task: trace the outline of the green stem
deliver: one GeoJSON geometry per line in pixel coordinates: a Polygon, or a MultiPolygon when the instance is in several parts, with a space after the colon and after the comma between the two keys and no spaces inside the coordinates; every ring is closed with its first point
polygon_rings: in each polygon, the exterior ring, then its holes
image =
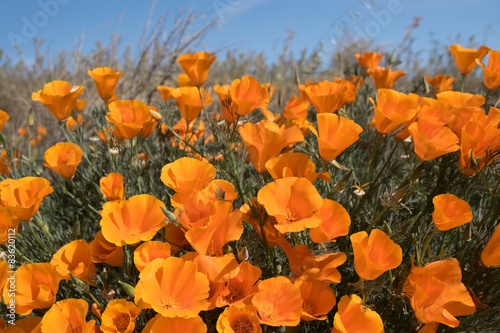
{"type": "Polygon", "coordinates": [[[438,229],[434,228],[431,234],[427,239],[426,242],[423,247],[421,253],[420,257],[418,263],[417,261],[418,266],[421,266],[423,258],[431,241],[435,235],[438,229]]]}
{"type": "Polygon", "coordinates": [[[384,207],[375,218],[372,222],[365,230],[365,232],[369,232],[373,226],[374,226],[376,222],[378,222],[384,213],[388,210],[389,206],[384,206],[384,207]]]}
{"type": "Polygon", "coordinates": [[[73,179],[70,179],[69,181],[72,187],[76,193],[78,197],[85,205],[88,208],[98,216],[101,216],[100,212],[95,209],[87,200],[85,196],[79,191],[75,184],[74,185],[73,179]]]}
{"type": "Polygon", "coordinates": [[[49,249],[42,243],[37,234],[33,229],[31,223],[25,221],[25,222],[28,226],[35,239],[40,246],[48,253],[50,253],[49,249]]]}

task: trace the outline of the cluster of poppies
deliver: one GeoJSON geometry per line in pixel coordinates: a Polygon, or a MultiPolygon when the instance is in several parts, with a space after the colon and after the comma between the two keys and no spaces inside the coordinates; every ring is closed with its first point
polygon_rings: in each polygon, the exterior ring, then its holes
{"type": "MultiPolygon", "coordinates": [[[[0,319],[0,332],[137,332],[139,327],[145,332],[207,332],[208,318],[200,313],[217,313],[216,328],[218,332],[261,332],[265,326],[297,326],[304,322],[332,320],[331,332],[384,332],[384,323],[380,314],[370,308],[364,294],[335,294],[342,278],[339,266],[353,264],[360,283],[378,279],[385,274],[393,281],[392,271],[402,266],[404,254],[394,235],[374,222],[364,230],[353,230],[348,210],[330,195],[344,191],[352,170],[336,163],[336,159],[359,140],[364,131],[376,131],[387,138],[412,142],[415,155],[424,162],[457,152],[462,177],[470,177],[493,165],[500,149],[500,108],[483,109],[484,96],[450,90],[453,79],[444,75],[424,79],[435,88],[435,98],[403,93],[392,89],[395,81],[406,73],[378,66],[383,54],[371,53],[355,54],[362,74],[320,82],[307,82],[298,86],[298,94],[289,99],[279,115],[267,108],[275,90],[271,83],[262,84],[250,75],[213,88],[220,101],[220,111],[208,112],[212,99],[208,89],[203,88],[215,56],[207,52],[180,55],[178,62],[185,74],[179,75],[178,87],[157,86],[162,99],[173,101],[181,114],[177,124],[167,123],[161,111],[138,100],[120,100],[114,92],[122,73],[110,68],[97,68],[89,72],[107,109],[105,128],[95,129],[101,138],[105,150],[119,155],[115,146],[125,145],[137,137],[148,138],[156,131],[168,137],[169,143],[186,156],[164,164],[158,184],[171,193],[168,205],[151,194],[139,193],[127,195],[123,174],[102,170],[99,186],[106,201],[99,211],[101,228],[88,239],[77,239],[62,246],[54,253],[50,262],[26,263],[21,256],[15,275],[15,289],[10,288],[11,268],[7,260],[0,260],[0,296],[5,304],[15,304],[16,321],[0,319]],[[197,147],[217,141],[222,122],[228,130],[228,148],[238,162],[267,183],[252,193],[243,193],[241,183],[222,179],[225,173],[237,173],[240,166],[219,172],[228,155],[221,152],[211,155],[197,147]],[[368,74],[378,90],[376,99],[370,98],[374,111],[372,123],[364,127],[349,118],[349,111],[368,74]],[[242,237],[251,231],[255,232],[271,265],[263,265],[251,260],[255,251],[242,237]],[[76,298],[61,299],[59,288],[64,279],[86,290],[92,302],[76,298]],[[334,176],[327,170],[332,164],[349,173],[325,194],[317,189],[330,184],[334,176]],[[353,251],[333,252],[326,245],[348,235],[353,251]],[[271,254],[278,248],[286,257],[288,270],[276,268],[271,254]],[[311,144],[323,168],[319,173],[311,156],[296,148],[311,144]],[[107,275],[125,268],[127,260],[135,265],[126,269],[137,274],[127,281],[121,274],[107,275]],[[116,288],[123,288],[129,297],[115,298],[116,288]],[[256,123],[248,120],[251,113],[258,113],[261,120],[256,123]],[[44,309],[43,316],[33,316],[32,311],[44,309]],[[98,300],[91,289],[103,291],[98,300]],[[244,204],[235,208],[237,198],[244,204]]],[[[411,306],[422,332],[435,332],[440,324],[456,328],[460,323],[456,317],[473,314],[478,303],[462,282],[462,272],[458,260],[453,258],[425,263],[423,256],[434,233],[417,256],[417,264],[409,258],[401,292],[411,306]]],[[[47,196],[55,191],[45,177],[22,177],[18,179],[6,178],[0,182],[0,243],[7,244],[10,230],[18,230],[21,220],[28,225],[47,196]]],[[[71,117],[74,109],[82,110],[83,87],[53,80],[31,98],[44,104],[56,119],[67,124],[68,133],[80,130],[84,123],[83,116],[71,117]]],[[[499,52],[483,47],[473,50],[456,45],[449,47],[464,77],[478,64],[483,68],[485,88],[492,90],[500,86],[499,52]],[[480,61],[489,51],[489,61],[487,67],[480,61]]],[[[448,231],[473,221],[472,209],[466,201],[453,194],[443,193],[432,197],[434,230],[448,231]]],[[[45,151],[44,166],[68,181],[72,181],[87,151],[74,142],[59,142],[45,151]]],[[[481,252],[481,262],[485,267],[500,266],[500,227],[481,252]]],[[[14,174],[16,155],[3,149],[0,171],[7,178],[14,174]]],[[[0,131],[9,116],[0,111],[0,131]]],[[[399,202],[404,194],[396,193],[392,201],[399,202]]],[[[355,194],[362,200],[362,185],[355,194]]]]}

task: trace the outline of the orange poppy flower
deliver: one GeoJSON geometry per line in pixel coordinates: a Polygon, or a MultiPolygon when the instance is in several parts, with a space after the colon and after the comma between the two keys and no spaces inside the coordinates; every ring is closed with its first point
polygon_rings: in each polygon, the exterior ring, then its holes
{"type": "Polygon", "coordinates": [[[486,267],[499,266],[500,264],[500,227],[497,226],[493,234],[489,240],[485,247],[481,253],[481,261],[486,267]]]}
{"type": "Polygon", "coordinates": [[[446,91],[452,91],[453,89],[451,85],[455,80],[456,79],[452,78],[448,75],[435,75],[434,77],[424,76],[425,81],[429,84],[434,88],[435,94],[440,93],[446,91]]]}
{"type": "Polygon", "coordinates": [[[122,75],[122,72],[116,72],[115,69],[106,67],[100,67],[92,70],[88,70],[88,75],[92,77],[96,85],[97,91],[100,97],[105,101],[110,99],[114,95],[116,87],[118,81],[122,75]]]}
{"type": "Polygon", "coordinates": [[[140,312],[140,310],[134,303],[126,301],[125,299],[113,299],[106,307],[102,315],[101,325],[100,328],[103,333],[133,333],[136,323],[136,319],[140,312]]]}
{"type": "Polygon", "coordinates": [[[0,182],[0,201],[2,205],[14,208],[14,219],[24,221],[28,221],[36,214],[43,199],[49,194],[53,192],[53,188],[50,186],[50,182],[46,179],[42,177],[26,177],[18,179],[6,179],[0,182]]]}
{"type": "Polygon", "coordinates": [[[406,75],[406,72],[398,70],[394,71],[393,72],[391,68],[378,67],[367,70],[367,72],[371,77],[377,89],[391,89],[394,85],[396,80],[405,75],[406,75]]]}
{"type": "Polygon", "coordinates": [[[53,81],[44,85],[44,89],[32,94],[32,100],[41,102],[46,106],[54,117],[60,121],[68,119],[71,114],[72,110],[77,99],[83,94],[84,88],[83,86],[71,86],[69,82],[61,81],[53,81]]]}
{"type": "Polygon", "coordinates": [[[274,180],[287,177],[303,177],[307,179],[312,183],[318,178],[328,182],[330,181],[330,175],[328,172],[316,173],[314,164],[307,154],[303,153],[284,153],[278,157],[268,160],[265,165],[266,168],[274,180]]]}
{"type": "Polygon", "coordinates": [[[414,150],[417,156],[423,161],[431,160],[448,153],[456,151],[459,149],[458,142],[458,137],[454,134],[452,130],[447,127],[436,125],[429,123],[424,120],[420,120],[411,124],[408,129],[412,137],[414,144],[414,150]]]}
{"type": "Polygon", "coordinates": [[[144,243],[137,247],[134,251],[134,263],[137,269],[141,272],[145,267],[149,263],[155,259],[160,258],[164,259],[170,257],[170,244],[158,241],[149,241],[144,243]]]}
{"type": "Polygon", "coordinates": [[[384,53],[377,54],[376,52],[362,52],[362,54],[357,53],[355,56],[357,60],[359,65],[363,70],[364,71],[377,68],[380,62],[380,61],[384,55],[384,53]]]}
{"type": "Polygon", "coordinates": [[[472,221],[473,218],[470,205],[465,201],[460,199],[452,194],[441,194],[433,198],[434,210],[432,215],[435,227],[439,230],[443,231],[448,230],[472,221]]]}
{"type": "Polygon", "coordinates": [[[89,307],[87,301],[80,299],[64,299],[54,304],[44,315],[41,323],[42,325],[42,333],[49,333],[53,332],[64,333],[71,333],[75,332],[89,333],[96,331],[95,319],[88,322],[85,321],[89,307]]]}
{"type": "Polygon", "coordinates": [[[197,123],[192,121],[188,124],[185,118],[181,118],[174,126],[172,126],[173,131],[179,134],[180,136],[184,138],[188,137],[192,137],[192,141],[194,142],[203,134],[205,130],[205,126],[203,121],[200,120],[199,124],[196,124],[196,132],[192,133],[195,127],[195,123],[197,123]]]}
{"type": "Polygon", "coordinates": [[[167,101],[175,98],[173,94],[173,92],[176,88],[164,85],[159,85],[158,84],[157,89],[159,92],[162,99],[162,100],[167,101]]]}
{"type": "Polygon", "coordinates": [[[302,97],[298,98],[294,95],[286,104],[282,111],[282,115],[285,119],[292,120],[306,120],[307,116],[309,104],[307,99],[302,97]]]}
{"type": "Polygon", "coordinates": [[[223,254],[223,246],[228,243],[239,239],[243,233],[242,216],[241,212],[237,210],[232,211],[232,203],[224,201],[218,201],[215,205],[215,210],[213,214],[206,218],[208,220],[205,225],[193,228],[185,233],[185,237],[196,251],[198,254],[207,254],[215,256],[219,256],[223,254]]]}
{"type": "Polygon", "coordinates": [[[416,116],[419,105],[419,96],[415,94],[411,94],[407,95],[390,89],[378,89],[378,99],[376,105],[371,97],[370,100],[374,106],[375,120],[375,125],[379,133],[383,134],[387,134],[397,129],[401,125],[411,120],[416,116]]]}
{"type": "Polygon", "coordinates": [[[162,168],[161,179],[163,183],[177,192],[197,192],[204,188],[216,175],[216,170],[214,166],[209,163],[198,160],[194,158],[184,157],[166,165],[162,168]]]}
{"type": "Polygon", "coordinates": [[[184,254],[181,258],[185,261],[191,261],[197,266],[197,270],[205,275],[208,279],[210,288],[209,293],[204,310],[209,311],[215,309],[217,300],[221,292],[223,291],[228,279],[232,278],[239,273],[239,265],[233,253],[229,253],[219,257],[215,257],[206,255],[201,255],[195,252],[191,251],[184,254]]]}
{"type": "Polygon", "coordinates": [[[354,294],[350,296],[345,295],[341,298],[338,304],[338,310],[334,317],[334,326],[331,332],[334,333],[347,333],[351,332],[368,333],[384,333],[384,326],[381,318],[379,314],[369,308],[364,306],[362,299],[354,294]]]}
{"type": "Polygon", "coordinates": [[[366,280],[374,280],[388,270],[398,267],[402,261],[402,250],[400,246],[392,241],[382,230],[374,229],[369,235],[364,231],[353,234],[350,237],[353,248],[355,264],[355,270],[360,277],[366,280]]]}
{"type": "Polygon", "coordinates": [[[103,235],[108,241],[118,246],[122,246],[126,244],[135,244],[141,241],[147,241],[151,240],[159,229],[165,226],[165,216],[161,208],[165,206],[163,202],[148,194],[134,195],[130,199],[121,201],[112,201],[105,203],[101,212],[102,218],[100,222],[103,235]]]}
{"type": "Polygon", "coordinates": [[[2,131],[4,125],[10,118],[10,117],[6,111],[0,110],[0,131],[2,131]]]}
{"type": "Polygon", "coordinates": [[[461,134],[460,146],[459,165],[463,174],[470,176],[474,175],[477,171],[492,163],[495,158],[498,158],[493,154],[500,149],[500,130],[498,126],[500,122],[500,109],[492,107],[491,106],[486,116],[484,110],[480,109],[469,120],[463,128],[461,134]],[[471,160],[471,155],[475,160],[474,167],[471,160]]]}
{"type": "Polygon", "coordinates": [[[174,89],[172,93],[174,98],[177,100],[177,105],[179,108],[183,118],[189,123],[196,119],[200,113],[204,105],[206,107],[211,104],[212,100],[209,92],[202,89],[199,91],[197,87],[182,87],[174,89]],[[200,98],[200,93],[201,91],[202,101],[200,98]]]}
{"type": "Polygon", "coordinates": [[[199,193],[191,192],[181,192],[173,195],[171,199],[171,205],[175,208],[174,215],[178,216],[180,222],[186,231],[198,227],[203,227],[207,225],[210,215],[214,214],[215,208],[214,202],[197,197],[199,193]]]}
{"type": "Polygon", "coordinates": [[[60,142],[46,150],[44,157],[44,166],[49,168],[56,172],[61,176],[66,179],[72,179],[76,171],[77,166],[81,161],[83,155],[83,151],[78,145],[68,142],[60,142]]]}
{"type": "Polygon", "coordinates": [[[121,140],[126,139],[132,139],[137,136],[146,137],[150,135],[154,129],[156,122],[150,112],[150,108],[142,102],[137,100],[121,100],[117,101],[114,101],[108,104],[109,111],[105,118],[114,125],[113,135],[121,140]]]}
{"type": "Polygon", "coordinates": [[[256,230],[260,237],[266,247],[272,249],[277,245],[277,240],[284,235],[274,227],[277,223],[275,218],[268,215],[264,207],[258,202],[256,197],[252,197],[249,202],[242,206],[240,210],[243,214],[243,221],[252,225],[252,227],[256,230]],[[265,235],[261,234],[263,229],[264,234],[265,235]]]}
{"type": "Polygon", "coordinates": [[[207,331],[207,327],[202,318],[198,316],[190,318],[176,317],[165,317],[160,314],[158,314],[149,321],[143,329],[142,333],[154,333],[175,332],[206,333],[207,331]]]}
{"type": "Polygon", "coordinates": [[[300,289],[303,302],[301,319],[305,321],[324,320],[328,317],[325,315],[332,310],[336,303],[335,295],[331,287],[320,281],[311,278],[307,276],[302,276],[294,281],[294,284],[300,289]]]}
{"type": "Polygon", "coordinates": [[[305,92],[309,101],[310,101],[318,113],[332,113],[338,110],[348,103],[354,100],[357,90],[353,83],[346,80],[338,79],[333,82],[329,81],[323,81],[306,87],[305,92]]]}
{"type": "Polygon", "coordinates": [[[166,317],[181,317],[190,318],[198,316],[198,313],[204,309],[206,300],[209,295],[209,283],[208,279],[204,274],[197,271],[196,265],[192,262],[175,257],[170,257],[166,259],[158,259],[153,261],[143,269],[139,276],[140,279],[135,288],[135,303],[141,308],[152,308],[160,314],[166,317]]]}
{"type": "Polygon", "coordinates": [[[261,276],[262,272],[258,267],[254,266],[246,261],[240,263],[237,275],[233,277],[229,277],[222,292],[219,295],[216,303],[217,307],[223,307],[226,305],[230,305],[241,306],[251,299],[252,296],[256,294],[258,290],[256,284],[261,276]]]}
{"type": "Polygon", "coordinates": [[[102,192],[108,201],[122,200],[124,196],[124,192],[123,177],[120,173],[111,173],[104,177],[100,178],[100,187],[102,192]]]}
{"type": "Polygon", "coordinates": [[[294,126],[288,128],[284,125],[280,127],[274,122],[263,120],[255,125],[249,121],[237,129],[241,137],[248,150],[252,164],[259,173],[266,173],[265,163],[270,159],[279,155],[283,149],[293,144],[304,140],[304,136],[298,127],[294,126]]]}
{"type": "Polygon", "coordinates": [[[421,323],[428,324],[437,322],[452,327],[457,327],[460,323],[454,316],[459,316],[472,314],[476,308],[472,299],[466,288],[462,283],[462,275],[459,263],[456,259],[449,259],[430,263],[423,267],[412,266],[411,271],[404,284],[404,291],[406,296],[411,300],[411,304],[417,318],[421,323]]]}
{"type": "Polygon", "coordinates": [[[178,76],[177,83],[179,87],[185,87],[194,86],[193,82],[191,80],[187,74],[178,74],[178,76]]]}
{"type": "Polygon", "coordinates": [[[29,315],[33,309],[43,309],[51,306],[56,300],[56,295],[58,291],[61,278],[54,266],[48,263],[37,263],[35,264],[29,264],[21,265],[17,270],[15,274],[15,285],[14,292],[15,294],[12,298],[12,293],[9,289],[4,287],[3,292],[4,303],[9,304],[13,298],[15,305],[15,313],[22,315],[29,315]]]}
{"type": "Polygon", "coordinates": [[[69,117],[67,121],[67,125],[68,127],[71,131],[76,132],[78,127],[83,125],[86,122],[82,115],[78,115],[76,120],[71,116],[69,117]]]}
{"type": "MultiPolygon", "coordinates": [[[[23,318],[17,320],[13,323],[5,328],[0,332],[4,333],[41,333],[41,325],[42,317],[34,316],[31,316],[23,318]]],[[[1,324],[0,327],[1,330],[1,324]]]]}
{"type": "Polygon", "coordinates": [[[283,276],[276,277],[260,281],[258,285],[258,292],[252,299],[252,304],[257,307],[261,323],[270,326],[296,326],[299,324],[302,312],[302,301],[300,289],[296,286],[287,278],[283,276]]]}
{"type": "Polygon", "coordinates": [[[467,122],[476,114],[481,111],[481,107],[485,102],[485,96],[477,95],[467,93],[448,91],[436,95],[439,102],[447,103],[453,106],[451,113],[450,119],[447,124],[455,133],[461,139],[461,132],[467,122]]]}
{"type": "Polygon", "coordinates": [[[234,112],[240,116],[246,115],[258,108],[262,108],[269,103],[270,97],[268,90],[265,86],[260,84],[257,80],[250,76],[244,76],[241,80],[237,79],[232,82],[230,89],[231,98],[234,112]]]}
{"type": "Polygon", "coordinates": [[[420,111],[418,115],[418,120],[429,124],[429,126],[445,126],[452,118],[453,106],[447,103],[438,101],[436,99],[424,97],[420,99],[420,111]]]}
{"type": "Polygon", "coordinates": [[[494,90],[500,86],[500,51],[496,51],[490,50],[489,53],[488,65],[486,66],[478,59],[475,60],[477,64],[478,64],[483,68],[484,82],[485,87],[490,90],[494,90]]]}
{"type": "Polygon", "coordinates": [[[210,67],[217,58],[208,52],[200,52],[202,51],[192,54],[183,54],[178,57],[177,61],[183,70],[187,75],[194,85],[199,87],[206,81],[210,67]]]}
{"type": "Polygon", "coordinates": [[[87,100],[80,99],[76,101],[74,107],[75,111],[80,112],[82,112],[83,111],[87,104],[87,100]]]}
{"type": "Polygon", "coordinates": [[[239,115],[235,113],[234,107],[232,102],[230,90],[231,86],[227,84],[222,86],[216,84],[213,88],[217,94],[220,102],[221,108],[221,112],[224,119],[227,123],[232,123],[238,119],[239,115]]]}
{"type": "Polygon", "coordinates": [[[323,199],[323,206],[318,210],[318,214],[321,220],[320,226],[311,229],[309,234],[312,241],[316,243],[323,243],[331,241],[335,241],[335,238],[349,234],[349,227],[351,223],[350,217],[345,208],[341,204],[329,199],[323,199]]]}
{"type": "Polygon", "coordinates": [[[337,157],[346,149],[357,141],[359,140],[359,134],[363,131],[362,127],[351,120],[344,117],[333,114],[317,114],[318,130],[317,132],[313,127],[311,130],[318,139],[318,146],[321,157],[326,161],[331,161],[337,157]]]}
{"type": "Polygon", "coordinates": [[[250,306],[245,307],[229,306],[219,315],[217,322],[217,332],[224,333],[242,332],[249,333],[261,333],[262,331],[259,318],[256,313],[250,306]]]}
{"type": "Polygon", "coordinates": [[[321,222],[320,217],[315,212],[323,206],[323,201],[320,195],[314,186],[305,178],[288,177],[286,178],[278,179],[260,189],[257,195],[259,203],[264,206],[268,214],[276,219],[278,223],[274,226],[282,233],[291,232],[296,232],[311,228],[317,227],[321,222]]]}
{"type": "Polygon", "coordinates": [[[96,269],[91,257],[88,243],[84,240],[75,240],[63,246],[54,254],[50,263],[55,267],[57,271],[61,276],[62,279],[71,280],[70,272],[71,273],[84,282],[95,283],[96,275],[96,269]]]}
{"type": "Polygon", "coordinates": [[[288,258],[290,271],[294,276],[299,277],[305,275],[328,284],[333,283],[338,284],[341,280],[341,275],[337,268],[346,261],[346,254],[341,252],[335,253],[330,253],[318,256],[314,256],[309,248],[303,244],[299,244],[293,247],[287,242],[285,238],[280,238],[276,241],[288,258]]]}
{"type": "Polygon", "coordinates": [[[234,188],[233,184],[227,181],[220,179],[214,179],[207,184],[206,187],[201,190],[197,194],[197,198],[202,202],[208,203],[209,202],[214,203],[217,201],[226,201],[232,204],[238,195],[234,188]]]}
{"type": "Polygon", "coordinates": [[[469,73],[475,68],[477,64],[476,65],[475,59],[481,60],[491,49],[485,46],[480,46],[479,49],[464,48],[460,45],[456,45],[450,45],[449,48],[455,60],[457,66],[459,70],[463,75],[467,75],[469,73]]]}
{"type": "Polygon", "coordinates": [[[122,265],[124,261],[124,252],[123,248],[107,241],[102,234],[100,229],[89,244],[89,251],[91,258],[94,263],[101,263],[103,262],[108,264],[111,266],[118,267],[122,265]]]}

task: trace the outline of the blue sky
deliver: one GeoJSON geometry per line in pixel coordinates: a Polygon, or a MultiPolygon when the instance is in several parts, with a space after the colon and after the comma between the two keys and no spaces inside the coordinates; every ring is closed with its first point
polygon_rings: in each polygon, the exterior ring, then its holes
{"type": "MultiPolygon", "coordinates": [[[[207,1],[179,0],[162,1],[157,0],[152,11],[152,20],[167,12],[172,20],[178,9],[187,10],[191,9],[204,14],[199,24],[216,19],[217,27],[207,37],[200,49],[207,51],[221,51],[231,47],[244,52],[251,50],[266,53],[268,61],[273,61],[282,49],[283,42],[290,31],[295,32],[291,50],[296,56],[304,47],[311,51],[321,44],[328,50],[333,50],[344,32],[348,30],[352,38],[370,38],[385,51],[390,53],[397,47],[405,34],[405,30],[416,15],[422,17],[421,25],[414,31],[416,49],[430,50],[430,34],[446,45],[460,42],[466,47],[472,35],[477,44],[485,44],[493,49],[500,50],[500,23],[497,18],[500,11],[500,1],[496,0],[281,0],[211,0],[207,1]]],[[[93,49],[96,40],[108,42],[112,33],[123,38],[123,45],[136,46],[147,21],[153,1],[149,0],[96,1],[92,0],[30,0],[16,1],[0,0],[0,48],[14,60],[19,59],[12,44],[17,42],[23,58],[29,62],[33,61],[33,42],[36,37],[45,39],[43,50],[54,56],[58,50],[70,50],[84,37],[82,48],[85,52],[93,49]]]]}

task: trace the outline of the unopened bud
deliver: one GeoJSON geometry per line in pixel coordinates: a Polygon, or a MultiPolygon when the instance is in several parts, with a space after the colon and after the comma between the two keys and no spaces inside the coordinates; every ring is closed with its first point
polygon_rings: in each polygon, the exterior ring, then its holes
{"type": "Polygon", "coordinates": [[[70,271],[70,276],[74,283],[79,287],[83,289],[84,287],[85,289],[85,283],[78,278],[72,273],[70,271]]]}
{"type": "Polygon", "coordinates": [[[34,124],[34,116],[33,109],[30,109],[29,113],[28,111],[27,122],[27,126],[32,127],[34,124]]]}
{"type": "Polygon", "coordinates": [[[391,195],[391,199],[392,203],[399,203],[406,194],[408,191],[412,183],[412,181],[405,186],[397,191],[391,195]]]}
{"type": "Polygon", "coordinates": [[[150,113],[153,118],[157,121],[159,121],[163,118],[161,114],[157,111],[152,109],[150,109],[150,113]]]}
{"type": "Polygon", "coordinates": [[[410,176],[410,181],[412,182],[417,181],[419,177],[424,166],[424,165],[422,162],[412,173],[410,176]]]}
{"type": "Polygon", "coordinates": [[[232,251],[232,247],[229,245],[227,244],[223,246],[223,252],[226,253],[231,253],[232,251]]]}
{"type": "Polygon", "coordinates": [[[240,261],[244,261],[248,260],[249,256],[248,250],[246,246],[239,251],[238,252],[237,256],[240,261]]]}
{"type": "Polygon", "coordinates": [[[121,286],[122,286],[125,291],[130,297],[134,297],[135,292],[135,288],[129,284],[121,281],[118,281],[121,286]]]}
{"type": "Polygon", "coordinates": [[[334,185],[334,193],[338,193],[342,192],[347,184],[350,177],[352,173],[352,170],[350,170],[347,174],[334,185]]]}
{"type": "Polygon", "coordinates": [[[177,217],[171,212],[167,210],[167,209],[162,206],[160,206],[163,212],[167,218],[168,222],[171,223],[175,223],[177,221],[177,217]]]}
{"type": "Polygon", "coordinates": [[[101,316],[101,311],[98,305],[96,304],[98,303],[93,303],[91,307],[91,310],[94,315],[100,320],[102,319],[101,316]]]}
{"type": "Polygon", "coordinates": [[[75,222],[72,228],[72,236],[75,237],[79,235],[81,230],[81,225],[78,217],[77,217],[75,222]]]}

